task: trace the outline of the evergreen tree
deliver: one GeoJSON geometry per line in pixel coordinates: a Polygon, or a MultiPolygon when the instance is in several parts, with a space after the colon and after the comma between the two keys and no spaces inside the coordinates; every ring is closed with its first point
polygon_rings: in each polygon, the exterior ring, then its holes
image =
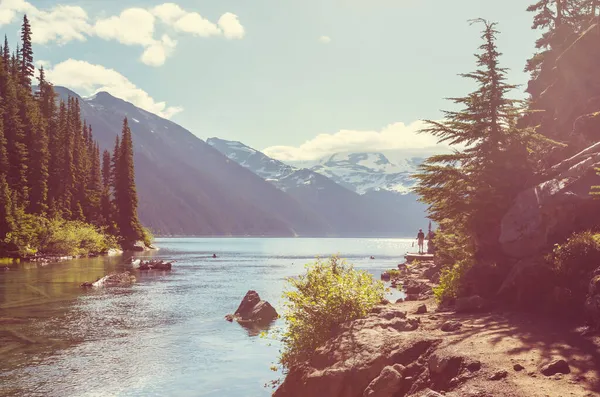
{"type": "Polygon", "coordinates": [[[8,70],[10,63],[11,58],[10,54],[10,50],[8,42],[7,36],[5,35],[2,57],[3,57],[4,65],[6,65],[7,69],[8,70]]]}
{"type": "Polygon", "coordinates": [[[58,119],[58,113],[56,97],[53,87],[45,78],[45,73],[42,66],[39,70],[38,84],[39,90],[37,95],[37,99],[44,124],[45,132],[45,137],[47,141],[48,152],[47,156],[48,168],[48,197],[47,201],[51,216],[57,215],[57,207],[61,189],[63,167],[61,162],[62,154],[61,140],[58,119]]]}
{"type": "Polygon", "coordinates": [[[102,192],[101,205],[102,217],[102,221],[104,225],[109,227],[109,229],[114,231],[113,222],[113,211],[111,199],[111,184],[112,179],[111,164],[111,157],[109,151],[105,150],[103,153],[102,164],[102,185],[103,187],[102,192]]]}
{"type": "Polygon", "coordinates": [[[4,95],[3,91],[4,81],[6,77],[6,71],[4,65],[3,59],[4,58],[0,57],[0,176],[4,176],[6,178],[8,172],[9,166],[7,151],[7,142],[4,131],[4,103],[3,99],[4,95]]]}
{"type": "Polygon", "coordinates": [[[8,160],[8,168],[7,181],[12,191],[18,195],[19,200],[24,201],[28,198],[27,170],[28,158],[28,152],[26,144],[26,138],[19,112],[19,103],[17,93],[16,86],[12,77],[8,72],[3,77],[2,85],[4,112],[4,133],[7,144],[6,148],[8,160]]]}
{"type": "Polygon", "coordinates": [[[95,144],[92,151],[91,161],[89,181],[87,191],[87,199],[88,203],[87,214],[87,221],[99,226],[102,224],[102,218],[101,203],[103,191],[102,177],[100,159],[100,148],[95,144]]]}
{"type": "Polygon", "coordinates": [[[134,177],[133,141],[126,117],[123,122],[122,138],[120,144],[120,151],[117,162],[116,183],[116,191],[118,210],[118,224],[121,237],[126,244],[143,239],[143,234],[142,229],[138,219],[137,212],[138,200],[134,177]]]}
{"type": "MultiPolygon", "coordinates": [[[[50,114],[44,114],[44,107],[40,106],[40,102],[34,100],[28,92],[26,95],[25,119],[29,126],[30,134],[28,143],[29,149],[29,175],[28,179],[30,191],[29,206],[29,212],[41,214],[47,212],[48,208],[49,157],[50,157],[48,146],[49,142],[48,132],[49,122],[52,118],[50,114]]],[[[43,71],[44,70],[40,70],[39,83],[40,90],[48,91],[48,86],[43,71]]],[[[47,92],[42,95],[48,95],[47,92]]],[[[46,104],[46,107],[51,105],[46,104]]],[[[30,86],[28,90],[30,93],[30,86]]]]}
{"type": "Polygon", "coordinates": [[[83,133],[79,102],[77,98],[70,98],[71,104],[70,120],[72,129],[73,139],[73,144],[72,151],[74,175],[73,180],[73,198],[71,210],[73,219],[80,220],[85,220],[83,209],[85,205],[85,188],[87,185],[87,177],[85,167],[85,152],[86,148],[83,141],[83,133]]]}
{"type": "Polygon", "coordinates": [[[69,219],[72,217],[71,212],[73,198],[75,178],[75,172],[73,164],[73,135],[70,117],[69,116],[72,101],[69,99],[67,103],[61,101],[59,112],[60,145],[62,152],[61,164],[62,164],[60,188],[60,203],[59,205],[62,215],[69,219]]]}
{"type": "Polygon", "coordinates": [[[20,71],[21,83],[24,88],[30,89],[35,70],[33,62],[33,53],[31,37],[31,27],[27,15],[24,15],[21,33],[22,46],[21,55],[22,53],[21,62],[21,67],[20,71]]]}
{"type": "Polygon", "coordinates": [[[13,231],[15,226],[14,221],[12,214],[12,210],[13,206],[11,196],[12,194],[9,187],[4,175],[0,173],[0,247],[2,246],[7,234],[13,231]]]}
{"type": "Polygon", "coordinates": [[[430,218],[436,222],[450,224],[461,234],[473,237],[472,245],[480,258],[483,253],[488,259],[500,256],[498,243],[500,220],[513,199],[522,188],[531,175],[527,147],[530,134],[515,128],[519,113],[515,102],[506,96],[515,86],[506,83],[506,69],[499,66],[499,54],[496,44],[496,24],[479,19],[475,21],[484,24],[481,47],[477,55],[477,71],[461,75],[477,83],[477,89],[464,97],[451,99],[455,104],[462,106],[462,110],[444,112],[445,116],[442,122],[426,120],[428,126],[421,131],[432,134],[442,142],[465,148],[448,155],[435,156],[428,159],[421,169],[417,191],[429,206],[430,218]]]}

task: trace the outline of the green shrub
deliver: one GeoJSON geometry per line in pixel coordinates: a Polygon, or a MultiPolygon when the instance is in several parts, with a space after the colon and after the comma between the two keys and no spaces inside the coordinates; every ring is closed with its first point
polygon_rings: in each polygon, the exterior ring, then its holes
{"type": "Polygon", "coordinates": [[[142,240],[144,243],[146,247],[150,247],[153,243],[154,241],[154,236],[150,229],[146,227],[142,227],[142,240]]]}
{"type": "Polygon", "coordinates": [[[556,244],[552,253],[548,258],[552,265],[557,280],[561,285],[570,289],[575,300],[581,301],[584,299],[592,273],[596,268],[600,267],[600,234],[596,234],[590,231],[575,233],[562,244],[556,244]]]}
{"type": "Polygon", "coordinates": [[[473,263],[470,259],[464,259],[449,267],[442,269],[438,286],[433,288],[434,295],[437,301],[441,302],[448,299],[456,299],[461,295],[464,277],[469,269],[472,267],[473,263]]]}
{"type": "Polygon", "coordinates": [[[436,231],[435,241],[436,245],[436,262],[442,266],[439,285],[433,289],[437,301],[441,302],[447,299],[454,299],[460,296],[463,290],[464,284],[464,278],[468,271],[473,265],[473,256],[474,249],[472,245],[472,239],[465,234],[462,228],[447,222],[442,222],[443,228],[436,231]]]}
{"type": "Polygon", "coordinates": [[[48,255],[65,256],[72,256],[104,253],[110,249],[118,246],[115,238],[98,229],[93,225],[78,221],[67,221],[60,218],[49,219],[41,216],[28,214],[20,214],[16,229],[7,235],[5,242],[10,246],[14,247],[21,257],[39,253],[48,255]]]}
{"type": "Polygon", "coordinates": [[[283,367],[288,369],[293,365],[309,358],[316,348],[334,335],[339,325],[345,322],[366,316],[369,311],[383,299],[384,293],[384,286],[382,282],[374,280],[372,276],[364,271],[358,271],[335,256],[324,262],[320,260],[313,264],[307,265],[307,273],[296,278],[289,278],[288,282],[292,289],[284,292],[286,310],[283,316],[286,326],[282,339],[284,345],[280,361],[283,367]]]}
{"type": "Polygon", "coordinates": [[[578,278],[584,275],[588,275],[600,265],[600,234],[596,234],[590,231],[579,232],[574,234],[564,243],[555,245],[551,258],[556,274],[562,278],[569,279],[578,278]]]}

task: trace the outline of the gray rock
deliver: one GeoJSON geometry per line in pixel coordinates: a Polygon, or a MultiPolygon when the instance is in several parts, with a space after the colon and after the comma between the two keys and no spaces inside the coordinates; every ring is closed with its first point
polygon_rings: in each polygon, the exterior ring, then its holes
{"type": "Polygon", "coordinates": [[[540,371],[543,375],[548,376],[552,376],[558,374],[570,374],[570,369],[569,364],[563,359],[557,359],[548,364],[543,366],[540,371]]]}
{"type": "Polygon", "coordinates": [[[403,367],[399,365],[398,367],[394,366],[388,366],[383,369],[378,377],[373,380],[364,391],[363,397],[384,397],[393,396],[400,389],[403,379],[402,373],[403,367]]]}
{"type": "Polygon", "coordinates": [[[440,329],[445,332],[452,332],[456,331],[462,327],[462,324],[455,321],[447,321],[443,323],[440,329]]]}
{"type": "Polygon", "coordinates": [[[231,317],[239,322],[270,323],[279,317],[275,309],[266,301],[261,300],[257,292],[250,290],[245,296],[233,316],[228,315],[226,318],[229,322],[231,317]]]}
{"type": "Polygon", "coordinates": [[[427,307],[424,303],[423,305],[421,305],[416,309],[415,314],[423,314],[427,313],[427,307]]]}
{"type": "Polygon", "coordinates": [[[594,198],[589,193],[589,187],[594,184],[595,174],[594,169],[600,162],[600,145],[596,143],[572,157],[554,166],[551,170],[554,174],[552,178],[520,193],[501,221],[501,232],[499,240],[505,253],[510,256],[517,258],[525,258],[546,248],[557,235],[573,231],[576,224],[579,229],[585,228],[587,224],[593,221],[585,204],[589,203],[594,198]]]}
{"type": "Polygon", "coordinates": [[[459,313],[465,313],[482,311],[487,307],[487,303],[484,299],[477,295],[474,296],[459,298],[456,300],[455,307],[455,311],[459,313]]]}
{"type": "Polygon", "coordinates": [[[519,372],[525,369],[521,364],[515,364],[513,367],[514,370],[518,372],[519,372]]]}
{"type": "Polygon", "coordinates": [[[428,362],[428,366],[431,378],[435,386],[445,387],[451,380],[459,375],[464,361],[463,357],[451,354],[446,354],[438,352],[434,352],[430,357],[428,362]]]}
{"type": "Polygon", "coordinates": [[[488,378],[491,379],[489,380],[495,381],[503,379],[507,377],[508,376],[508,372],[505,370],[501,370],[496,372],[488,378]]]}

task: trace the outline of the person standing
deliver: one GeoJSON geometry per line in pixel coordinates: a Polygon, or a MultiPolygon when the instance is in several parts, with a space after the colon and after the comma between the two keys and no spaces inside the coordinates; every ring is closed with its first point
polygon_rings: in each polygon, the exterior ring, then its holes
{"type": "Polygon", "coordinates": [[[417,237],[418,242],[419,254],[423,254],[424,252],[424,242],[425,236],[421,228],[419,231],[417,237]]]}

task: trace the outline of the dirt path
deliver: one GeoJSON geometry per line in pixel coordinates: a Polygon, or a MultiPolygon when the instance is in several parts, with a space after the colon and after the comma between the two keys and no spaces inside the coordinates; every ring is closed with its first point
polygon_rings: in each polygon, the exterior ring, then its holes
{"type": "MultiPolygon", "coordinates": [[[[589,397],[600,396],[600,336],[583,336],[581,329],[555,318],[499,310],[467,314],[438,311],[434,298],[419,296],[420,300],[386,304],[379,307],[366,318],[346,324],[337,335],[316,351],[314,356],[304,367],[292,369],[275,396],[380,397],[433,397],[437,396],[460,397],[589,397]],[[568,373],[544,375],[541,367],[562,358],[568,365],[568,373]],[[417,309],[425,303],[428,312],[419,315],[417,309]],[[441,394],[425,394],[428,387],[441,394]]],[[[432,286],[428,281],[422,278],[422,271],[413,268],[411,273],[403,279],[432,286]]]]}

